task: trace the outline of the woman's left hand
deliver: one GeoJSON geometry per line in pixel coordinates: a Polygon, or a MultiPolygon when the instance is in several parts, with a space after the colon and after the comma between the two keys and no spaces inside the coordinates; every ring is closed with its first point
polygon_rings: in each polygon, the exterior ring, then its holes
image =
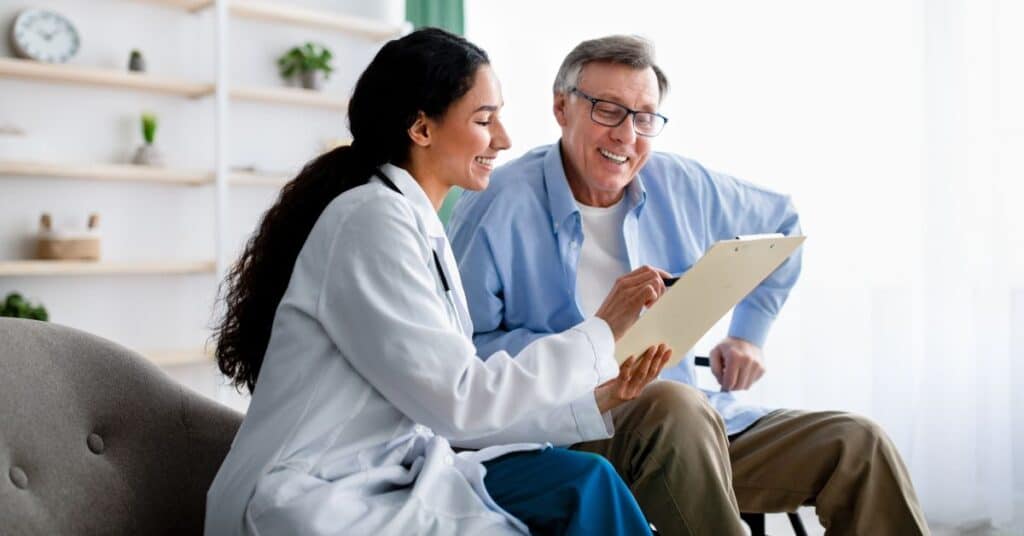
{"type": "Polygon", "coordinates": [[[599,410],[603,413],[637,397],[647,385],[657,378],[661,371],[672,355],[672,350],[666,345],[662,343],[648,348],[639,358],[631,356],[620,365],[620,372],[617,377],[602,384],[595,388],[595,396],[599,410]]]}

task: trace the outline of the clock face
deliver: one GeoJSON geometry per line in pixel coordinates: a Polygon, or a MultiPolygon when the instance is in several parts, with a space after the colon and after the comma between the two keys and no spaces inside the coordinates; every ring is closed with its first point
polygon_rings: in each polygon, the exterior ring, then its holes
{"type": "Polygon", "coordinates": [[[64,62],[71,58],[78,51],[80,44],[78,32],[67,18],[54,12],[38,9],[26,9],[19,13],[11,30],[11,40],[16,53],[22,57],[39,61],[55,63],[64,62]]]}

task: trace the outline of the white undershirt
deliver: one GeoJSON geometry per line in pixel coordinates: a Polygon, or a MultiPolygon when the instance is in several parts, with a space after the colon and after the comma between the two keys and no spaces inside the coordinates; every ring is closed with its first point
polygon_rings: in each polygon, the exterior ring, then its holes
{"type": "Polygon", "coordinates": [[[577,300],[584,317],[589,318],[598,310],[615,283],[616,279],[629,272],[629,265],[623,233],[623,222],[628,209],[624,196],[618,203],[609,207],[595,207],[579,204],[584,239],[578,260],[576,284],[577,300]]]}

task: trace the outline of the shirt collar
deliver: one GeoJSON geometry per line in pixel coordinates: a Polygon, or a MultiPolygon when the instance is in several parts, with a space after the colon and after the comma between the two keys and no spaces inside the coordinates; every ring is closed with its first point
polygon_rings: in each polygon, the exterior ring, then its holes
{"type": "Polygon", "coordinates": [[[380,170],[394,183],[410,203],[425,225],[428,235],[432,238],[437,238],[445,236],[444,228],[437,213],[425,192],[417,181],[403,168],[388,163],[381,166],[380,170]]]}
{"type": "MultiPolygon", "coordinates": [[[[569,216],[579,212],[579,208],[570,188],[563,164],[561,149],[561,139],[547,153],[543,162],[545,186],[548,194],[549,213],[550,213],[554,230],[556,234],[569,216]]],[[[643,183],[642,170],[626,187],[625,198],[631,211],[639,211],[645,203],[647,194],[643,183]]]]}

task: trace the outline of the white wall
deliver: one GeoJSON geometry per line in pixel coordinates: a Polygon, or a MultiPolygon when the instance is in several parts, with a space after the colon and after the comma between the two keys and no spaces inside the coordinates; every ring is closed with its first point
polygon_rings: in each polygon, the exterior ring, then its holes
{"type": "MultiPolygon", "coordinates": [[[[214,165],[214,98],[192,99],[127,91],[0,78],[0,126],[15,125],[29,134],[18,146],[0,142],[0,158],[72,162],[127,162],[142,140],[137,116],[143,111],[153,111],[161,118],[156,138],[169,167],[212,170],[214,165]]],[[[214,188],[78,181],[64,179],[0,177],[0,260],[30,258],[39,214],[52,212],[57,224],[84,223],[88,212],[100,212],[104,255],[105,260],[213,259],[215,252],[214,188]]],[[[84,329],[139,350],[195,348],[208,338],[216,281],[213,275],[182,276],[0,277],[0,297],[14,289],[47,305],[53,321],[84,329]]],[[[28,5],[56,10],[73,20],[82,38],[82,48],[71,64],[124,69],[131,48],[143,51],[150,73],[209,82],[214,81],[215,22],[212,8],[198,14],[123,0],[0,0],[0,55],[13,56],[6,35],[16,13],[28,5]]],[[[229,109],[228,145],[231,165],[254,166],[267,171],[294,171],[319,151],[326,140],[348,135],[343,111],[234,101],[229,109]]],[[[234,18],[228,32],[231,83],[261,86],[281,85],[275,61],[288,47],[310,40],[322,42],[334,51],[336,70],[324,90],[344,97],[381,43],[330,31],[234,18]]],[[[232,187],[230,193],[228,233],[232,259],[276,193],[271,187],[232,187]]],[[[297,1],[288,3],[397,22],[404,15],[404,1],[297,1]]],[[[178,367],[171,373],[207,394],[215,394],[216,378],[210,367],[178,367]]]]}

